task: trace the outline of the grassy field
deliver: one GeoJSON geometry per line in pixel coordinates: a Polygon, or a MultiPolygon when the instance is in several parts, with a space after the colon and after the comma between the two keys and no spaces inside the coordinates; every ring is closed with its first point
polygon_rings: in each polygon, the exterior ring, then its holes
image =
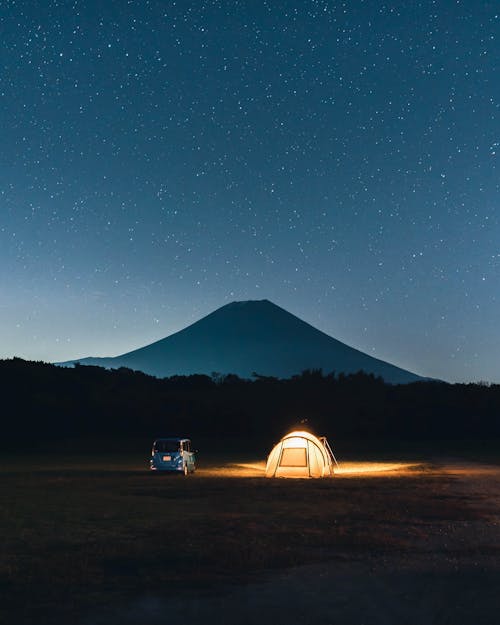
{"type": "Polygon", "coordinates": [[[86,612],[146,594],[164,596],[204,592],[234,584],[246,584],[276,570],[320,562],[378,561],[396,555],[401,563],[436,553],[459,559],[500,557],[500,545],[492,535],[475,542],[473,529],[499,521],[489,494],[456,488],[461,479],[458,467],[450,469],[414,458],[379,458],[379,463],[350,460],[335,479],[313,480],[264,480],[262,459],[247,457],[217,457],[202,461],[196,474],[188,477],[150,474],[142,457],[133,454],[74,456],[63,453],[46,455],[4,455],[1,461],[0,537],[1,543],[0,580],[0,621],[21,624],[77,623],[86,612]]]}

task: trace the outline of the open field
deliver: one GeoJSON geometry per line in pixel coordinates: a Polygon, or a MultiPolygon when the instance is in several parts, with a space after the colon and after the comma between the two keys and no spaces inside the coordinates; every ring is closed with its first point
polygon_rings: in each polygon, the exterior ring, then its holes
{"type": "Polygon", "coordinates": [[[295,623],[390,624],[471,623],[492,625],[500,621],[500,465],[488,459],[488,465],[478,460],[384,456],[350,458],[332,480],[264,480],[262,458],[217,456],[201,462],[196,474],[189,477],[149,474],[143,459],[132,454],[71,457],[63,452],[49,455],[5,455],[0,462],[2,490],[0,502],[0,622],[79,625],[165,623],[180,616],[189,623],[295,623]]]}

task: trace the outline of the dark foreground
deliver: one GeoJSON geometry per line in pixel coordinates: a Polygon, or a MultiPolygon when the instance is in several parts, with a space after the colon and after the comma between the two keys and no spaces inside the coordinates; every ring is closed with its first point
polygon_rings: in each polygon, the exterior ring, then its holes
{"type": "Polygon", "coordinates": [[[336,478],[321,480],[267,480],[262,477],[262,462],[208,462],[192,477],[150,475],[133,457],[71,459],[54,456],[2,459],[2,496],[0,500],[0,622],[23,624],[119,625],[163,624],[168,622],[253,624],[300,623],[356,625],[497,624],[500,618],[500,465],[440,459],[414,463],[399,459],[346,463],[336,478]]]}

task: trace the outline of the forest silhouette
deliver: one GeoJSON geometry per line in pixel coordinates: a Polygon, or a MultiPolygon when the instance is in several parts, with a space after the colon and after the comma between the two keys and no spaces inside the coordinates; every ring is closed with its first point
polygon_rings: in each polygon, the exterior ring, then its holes
{"type": "Polygon", "coordinates": [[[425,381],[402,385],[391,385],[376,377],[361,372],[348,375],[309,370],[288,379],[265,377],[256,374],[249,380],[232,375],[204,375],[176,376],[160,379],[128,369],[107,370],[101,367],[77,365],[73,368],[62,368],[51,364],[14,359],[0,361],[0,390],[3,401],[2,438],[5,447],[27,437],[41,445],[44,441],[84,437],[114,436],[125,437],[179,434],[202,437],[226,437],[270,440],[305,422],[310,429],[344,438],[483,439],[500,436],[500,386],[482,383],[454,384],[437,381],[425,381]]]}

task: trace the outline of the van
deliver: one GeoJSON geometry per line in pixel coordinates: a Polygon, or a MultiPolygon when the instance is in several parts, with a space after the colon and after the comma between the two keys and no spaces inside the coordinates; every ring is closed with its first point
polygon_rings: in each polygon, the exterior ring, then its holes
{"type": "Polygon", "coordinates": [[[196,467],[195,462],[195,453],[191,449],[191,440],[187,438],[181,438],[174,437],[170,438],[158,438],[153,443],[150,464],[151,471],[161,471],[182,473],[187,476],[190,473],[194,473],[196,467]]]}

